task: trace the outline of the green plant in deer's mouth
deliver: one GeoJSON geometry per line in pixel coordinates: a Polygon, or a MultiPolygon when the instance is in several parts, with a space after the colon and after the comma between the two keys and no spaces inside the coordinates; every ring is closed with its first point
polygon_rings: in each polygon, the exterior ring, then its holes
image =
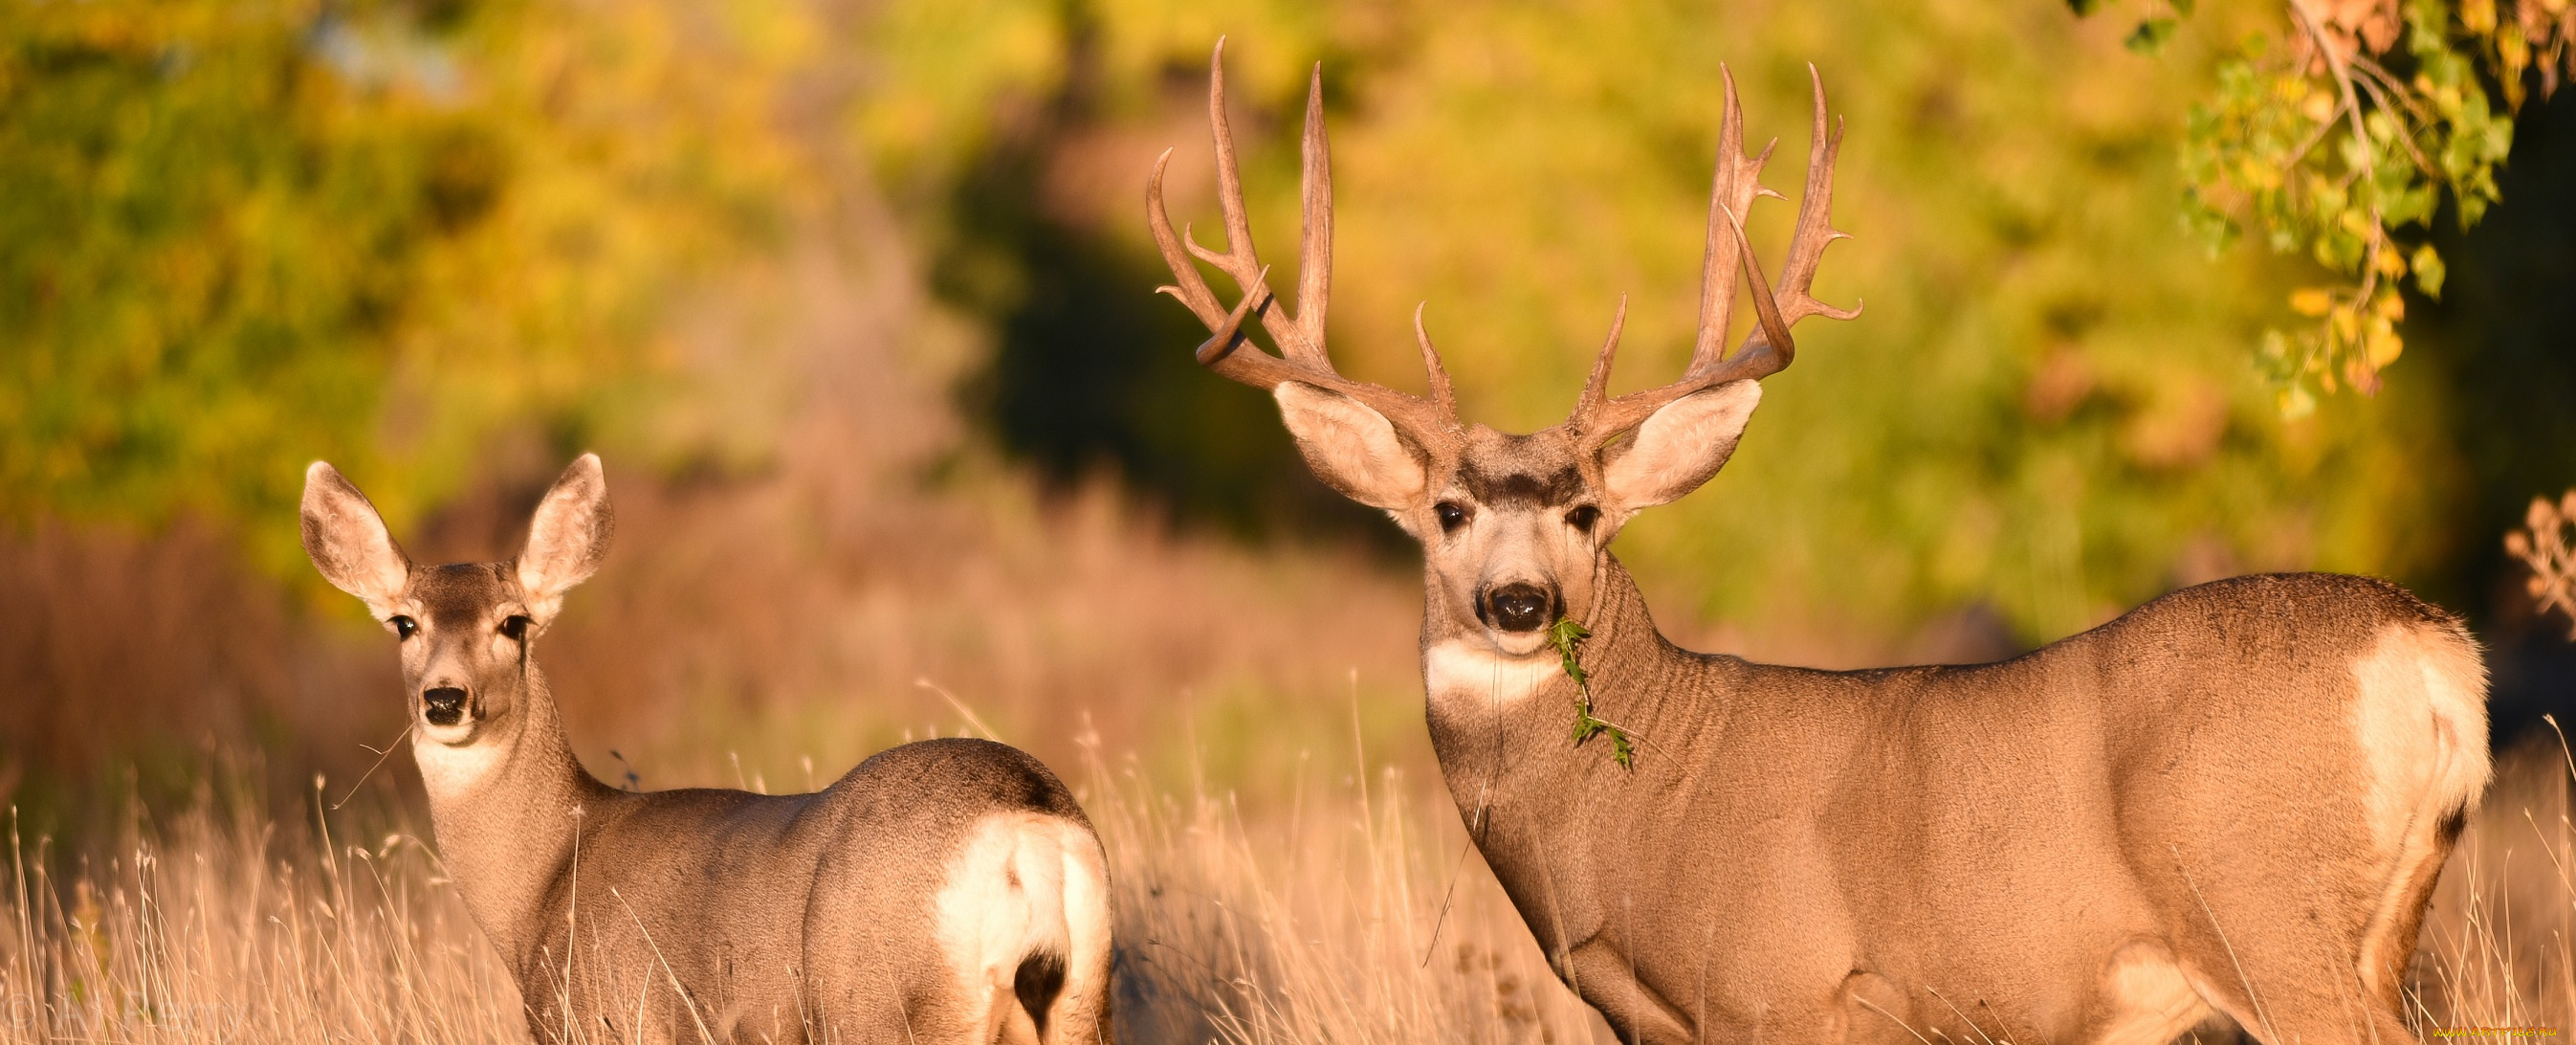
{"type": "Polygon", "coordinates": [[[1574,745],[1579,747],[1597,735],[1607,734],[1611,740],[1613,760],[1623,768],[1633,770],[1635,758],[1635,742],[1628,729],[1595,716],[1589,686],[1589,674],[1578,661],[1577,646],[1592,634],[1583,624],[1570,617],[1560,617],[1549,629],[1550,640],[1560,655],[1563,671],[1577,684],[1576,713],[1571,738],[1574,745]]]}

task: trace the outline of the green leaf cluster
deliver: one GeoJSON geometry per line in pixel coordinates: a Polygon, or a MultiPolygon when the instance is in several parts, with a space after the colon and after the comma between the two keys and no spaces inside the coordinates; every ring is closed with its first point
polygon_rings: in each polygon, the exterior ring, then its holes
{"type": "Polygon", "coordinates": [[[2345,387],[2375,393],[2381,370],[2394,362],[2403,350],[2401,284],[2410,277],[2418,292],[2437,299],[2448,270],[2427,238],[2442,203],[2449,202],[2462,229],[2475,224],[2499,195],[2493,172],[2512,148],[2511,106],[2495,104],[2477,72],[2483,36],[2472,25],[2477,13],[2443,0],[2406,0],[2402,50],[2374,57],[2356,36],[2340,35],[2294,14],[2290,42],[2255,32],[2218,70],[2212,95],[2190,112],[2183,154],[2189,222],[2215,250],[2232,243],[2249,223],[2275,252],[2302,251],[2342,283],[2298,288],[2287,298],[2292,310],[2311,321],[2292,330],[2269,329],[2260,343],[2259,362],[2277,387],[2284,415],[2298,418],[2315,409],[2317,395],[2345,387]]]}
{"type": "MultiPolygon", "coordinates": [[[[833,211],[835,185],[886,195],[913,257],[866,258],[897,283],[959,236],[954,187],[1000,148],[1055,126],[1029,197],[1102,259],[1135,260],[1134,300],[1161,309],[1139,205],[1154,153],[1172,145],[1175,216],[1210,228],[1203,81],[1209,44],[1228,34],[1246,190],[1278,287],[1295,287],[1296,118],[1312,63],[1324,62],[1339,208],[1332,347],[1348,374],[1420,388],[1409,317],[1423,303],[1469,421],[1526,432],[1561,420],[1622,293],[1632,305],[1613,393],[1670,380],[1688,355],[1726,66],[1742,90],[1750,144],[1783,138],[1764,182],[1792,194],[1802,180],[1810,61],[1846,127],[1833,224],[1856,235],[1825,256],[1817,295],[1868,306],[1857,322],[1802,324],[1797,367],[1771,380],[1750,438],[1707,491],[1638,519],[1619,538],[1622,558],[1715,615],[1821,645],[1906,632],[1932,614],[1983,604],[2026,641],[2067,633],[2186,579],[2242,569],[2317,566],[2407,576],[2447,554],[2439,512],[2449,461],[2437,404],[2400,387],[2385,411],[2319,405],[2332,423],[2287,423],[2245,351],[2306,269],[2256,255],[2212,259],[2172,226],[2179,150],[2170,99],[2201,90],[2222,62],[2200,39],[2262,29],[2253,14],[2203,5],[2146,60],[2124,46],[2134,26],[1973,0],[1597,4],[896,0],[849,9],[776,0],[579,5],[553,0],[322,3],[318,0],[27,0],[0,16],[0,496],[8,514],[154,521],[187,511],[258,521],[276,562],[299,573],[285,517],[304,461],[329,456],[360,471],[398,524],[449,494],[499,431],[533,430],[557,451],[603,439],[679,439],[698,390],[674,387],[674,308],[833,211]]],[[[994,249],[962,275],[996,303],[1031,292],[1025,260],[994,249]]],[[[1794,205],[1756,205],[1748,233],[1775,272],[1794,205]]],[[[1130,405],[1153,438],[1203,439],[1208,428],[1152,399],[1130,405]]],[[[2474,164],[2500,142],[2448,132],[2417,147],[2474,164]]],[[[2402,185],[2344,187],[2399,210],[2402,185]]]]}
{"type": "Polygon", "coordinates": [[[367,484],[397,521],[452,491],[499,430],[521,426],[563,443],[585,441],[616,415],[610,404],[668,369],[662,322],[670,295],[719,262],[774,239],[785,211],[812,197],[807,161],[775,126],[773,110],[812,35],[779,30],[799,15],[755,5],[632,6],[609,14],[548,3],[325,3],[318,0],[27,0],[0,17],[0,503],[12,522],[39,515],[150,526],[179,515],[257,521],[265,558],[293,565],[292,527],[273,526],[298,494],[303,462],[325,456],[374,476],[367,484]]]}
{"type": "MultiPolygon", "coordinates": [[[[2324,566],[2406,577],[2446,554],[2437,493],[2449,448],[2418,389],[2374,412],[2326,407],[2331,423],[2288,423],[2246,351],[2302,270],[2255,254],[2213,258],[2174,223],[2179,135],[2174,99],[2198,92],[2222,58],[2185,31],[2152,60],[2124,48],[2127,25],[1961,0],[1822,7],[1767,0],[1726,5],[1250,4],[1220,10],[1159,0],[1111,0],[1081,5],[982,0],[970,29],[927,1],[883,6],[861,28],[865,51],[941,72],[922,89],[890,75],[862,104],[861,126],[930,129],[868,147],[887,186],[941,186],[1013,126],[1082,99],[1032,194],[1131,267],[1139,299],[1164,278],[1138,211],[1154,154],[1175,147],[1169,184],[1175,221],[1216,228],[1203,101],[1209,45],[1228,34],[1228,71],[1253,227],[1277,288],[1296,286],[1297,134],[1311,64],[1323,62],[1337,202],[1331,348],[1344,373],[1402,388],[1423,387],[1410,319],[1421,303],[1468,421],[1527,432],[1561,421],[1623,293],[1631,303],[1613,393],[1670,381],[1689,354],[1726,65],[1742,93],[1749,147],[1780,138],[1764,184],[1794,195],[1803,177],[1810,61],[1846,131],[1834,194],[1833,225],[1854,235],[1825,254],[1815,293],[1868,308],[1858,321],[1802,323],[1797,365],[1772,380],[1744,445],[1705,491],[1630,523],[1617,548],[1633,569],[1695,599],[1683,608],[1825,646],[1917,628],[1927,616],[1982,604],[2025,642],[2070,633],[2183,581],[2243,570],[2324,566]]],[[[1795,204],[1757,203],[1746,223],[1763,262],[1776,270],[1795,204]]],[[[2251,30],[2259,13],[2202,5],[2188,25],[2251,30]]],[[[945,235],[936,196],[905,199],[927,242],[945,235]]],[[[986,283],[1017,284],[1006,256],[986,283]]],[[[1257,395],[1227,408],[1267,414],[1257,395]]]]}
{"type": "Polygon", "coordinates": [[[1589,685],[1590,673],[1579,663],[1578,646],[1592,634],[1583,624],[1571,617],[1560,617],[1549,628],[1550,641],[1560,655],[1562,671],[1576,684],[1575,716],[1571,732],[1572,746],[1579,747],[1598,736],[1607,735],[1610,740],[1613,761],[1622,768],[1633,770],[1635,755],[1633,739],[1627,730],[1595,715],[1589,685]]]}

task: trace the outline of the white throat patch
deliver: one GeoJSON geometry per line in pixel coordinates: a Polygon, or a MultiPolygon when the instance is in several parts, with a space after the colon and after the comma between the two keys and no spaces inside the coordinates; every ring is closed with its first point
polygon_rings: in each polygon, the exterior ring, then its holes
{"type": "Polygon", "coordinates": [[[1424,667],[1427,693],[1433,701],[1470,700],[1508,705],[1526,700],[1550,680],[1562,676],[1562,664],[1552,649],[1528,656],[1506,656],[1473,639],[1452,639],[1435,644],[1424,650],[1424,667]]]}
{"type": "Polygon", "coordinates": [[[415,731],[413,749],[426,790],[433,800],[461,801],[480,787],[508,757],[506,744],[485,741],[458,747],[437,742],[415,731]]]}

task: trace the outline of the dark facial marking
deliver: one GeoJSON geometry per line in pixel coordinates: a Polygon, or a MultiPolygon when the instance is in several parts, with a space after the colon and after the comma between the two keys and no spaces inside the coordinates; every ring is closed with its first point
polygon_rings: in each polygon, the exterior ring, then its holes
{"type": "Polygon", "coordinates": [[[1569,464],[1550,474],[1540,475],[1518,472],[1493,475],[1484,472],[1472,464],[1462,465],[1458,480],[1472,498],[1481,503],[1497,507],[1512,506],[1546,508],[1570,503],[1584,495],[1585,489],[1580,470],[1569,464]]]}

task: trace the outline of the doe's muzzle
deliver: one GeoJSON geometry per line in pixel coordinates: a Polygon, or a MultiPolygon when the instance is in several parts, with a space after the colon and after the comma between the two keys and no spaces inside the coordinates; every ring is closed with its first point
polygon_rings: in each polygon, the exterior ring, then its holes
{"type": "Polygon", "coordinates": [[[449,686],[440,686],[423,691],[422,698],[425,708],[425,717],[432,725],[445,726],[457,725],[463,718],[468,695],[465,689],[449,686]]]}

